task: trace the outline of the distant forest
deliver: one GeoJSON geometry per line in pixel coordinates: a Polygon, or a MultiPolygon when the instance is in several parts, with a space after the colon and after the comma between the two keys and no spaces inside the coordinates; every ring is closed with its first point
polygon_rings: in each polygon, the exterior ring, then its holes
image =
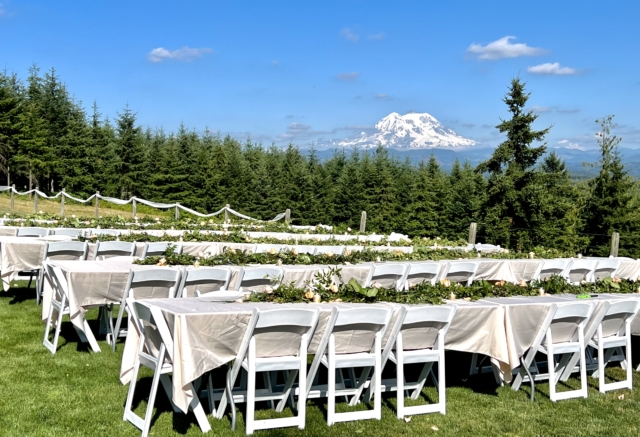
{"type": "Polygon", "coordinates": [[[267,220],[290,207],[294,224],[346,224],[357,229],[362,210],[368,213],[367,230],[405,233],[413,237],[466,238],[470,222],[478,222],[478,240],[521,250],[542,246],[607,256],[610,233],[620,231],[620,254],[640,256],[638,202],[640,198],[637,184],[626,172],[620,158],[611,117],[601,119],[601,159],[594,164],[596,177],[576,183],[558,155],[545,153],[544,137],[548,130],[534,131],[530,128],[537,115],[524,109],[528,96],[520,79],[514,79],[504,100],[513,116],[497,126],[506,139],[489,159],[478,166],[456,161],[449,172],[443,170],[434,156],[416,164],[393,157],[383,146],[370,151],[337,151],[322,161],[314,151],[302,153],[293,143],[285,148],[239,141],[207,131],[200,133],[181,125],[177,132],[167,133],[161,128],[143,128],[137,123],[136,113],[126,106],[113,121],[101,115],[95,102],[88,114],[52,69],[43,74],[34,66],[26,80],[5,71],[0,76],[0,168],[7,185],[15,184],[18,189],[37,187],[46,192],[56,192],[63,188],[72,195],[87,196],[94,193],[123,198],[138,196],[152,201],[177,202],[203,212],[217,210],[227,203],[240,212],[267,220]]]}

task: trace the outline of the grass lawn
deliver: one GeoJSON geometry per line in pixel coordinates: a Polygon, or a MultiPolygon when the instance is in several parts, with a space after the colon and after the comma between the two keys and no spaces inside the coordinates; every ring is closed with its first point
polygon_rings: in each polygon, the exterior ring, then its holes
{"type": "MultiPolygon", "coordinates": [[[[33,290],[16,288],[0,293],[0,436],[97,436],[140,436],[140,431],[122,418],[127,389],[118,380],[122,348],[120,344],[117,354],[111,353],[105,342],[100,342],[103,353],[91,353],[79,342],[70,322],[65,321],[57,355],[52,355],[42,344],[44,326],[40,321],[40,307],[36,306],[33,290]]],[[[289,428],[269,431],[257,431],[256,435],[300,436],[385,435],[536,435],[638,435],[640,431],[639,375],[635,374],[635,391],[622,390],[601,394],[597,391],[597,380],[589,378],[589,397],[552,403],[548,397],[548,384],[536,384],[536,402],[530,403],[528,385],[516,393],[508,387],[497,387],[491,374],[468,377],[469,354],[447,353],[447,415],[433,414],[412,417],[408,423],[395,418],[395,395],[389,393],[383,400],[382,421],[371,420],[336,424],[330,428],[326,426],[324,399],[308,401],[306,429],[289,428]]],[[[164,393],[160,389],[155,417],[150,434],[158,436],[189,435],[202,435],[193,415],[174,414],[164,393]]],[[[219,421],[208,416],[213,429],[209,435],[244,435],[244,405],[240,405],[237,432],[231,432],[229,417],[219,421]]],[[[151,371],[142,368],[135,410],[142,415],[151,380],[151,371]]],[[[265,405],[258,404],[258,418],[276,417],[265,405]]],[[[623,379],[623,371],[616,367],[607,370],[607,375],[615,379],[623,379]]],[[[433,398],[437,392],[433,386],[424,389],[425,396],[433,398]]],[[[568,385],[577,389],[578,379],[572,378],[568,385]]],[[[340,402],[337,409],[344,412],[350,407],[340,402]]],[[[90,318],[96,319],[98,311],[93,311],[90,318]]],[[[292,414],[289,409],[281,414],[292,414]]]]}

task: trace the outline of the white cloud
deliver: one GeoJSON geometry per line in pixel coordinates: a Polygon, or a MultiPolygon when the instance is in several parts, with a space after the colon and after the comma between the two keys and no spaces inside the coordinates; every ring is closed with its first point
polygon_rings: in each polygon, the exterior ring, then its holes
{"type": "Polygon", "coordinates": [[[350,28],[345,28],[340,31],[340,36],[348,40],[353,42],[357,42],[359,40],[360,36],[360,35],[350,28]]]}
{"type": "Polygon", "coordinates": [[[360,77],[361,73],[357,72],[348,72],[344,73],[341,73],[336,75],[337,80],[344,82],[351,82],[355,81],[360,77]]]}
{"type": "Polygon", "coordinates": [[[367,36],[367,39],[372,40],[378,41],[384,39],[386,35],[384,34],[386,33],[380,32],[382,33],[375,34],[371,34],[367,36]]]}
{"type": "Polygon", "coordinates": [[[547,75],[574,75],[579,73],[578,69],[566,67],[561,67],[557,61],[556,63],[546,63],[535,66],[528,67],[526,71],[532,74],[547,75]]]}
{"type": "Polygon", "coordinates": [[[214,51],[210,48],[191,48],[186,46],[176,50],[169,50],[162,47],[155,48],[148,54],[148,58],[151,62],[156,63],[162,62],[166,60],[172,60],[190,62],[214,51]]]}
{"type": "Polygon", "coordinates": [[[570,141],[566,139],[565,139],[558,142],[558,145],[563,148],[569,149],[580,150],[586,150],[586,148],[582,147],[581,147],[579,143],[570,141]]]}
{"type": "Polygon", "coordinates": [[[481,60],[496,60],[506,58],[512,58],[524,56],[539,56],[548,52],[541,48],[531,47],[523,43],[511,43],[510,40],[516,38],[513,36],[506,36],[484,46],[477,44],[472,44],[468,47],[467,52],[478,57],[481,60]]]}

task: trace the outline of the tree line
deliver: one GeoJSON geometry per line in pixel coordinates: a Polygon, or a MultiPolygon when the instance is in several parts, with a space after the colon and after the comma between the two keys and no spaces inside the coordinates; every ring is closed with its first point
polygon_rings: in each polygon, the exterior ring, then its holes
{"type": "Polygon", "coordinates": [[[478,240],[520,250],[541,246],[607,256],[609,236],[614,231],[621,232],[620,255],[640,255],[638,210],[639,190],[636,182],[627,174],[618,151],[619,139],[611,132],[615,126],[611,116],[599,120],[598,142],[601,150],[597,176],[585,182],[573,182],[564,162],[553,152],[548,154],[543,140],[549,129],[533,130],[536,114],[525,109],[529,96],[521,79],[512,79],[504,100],[512,117],[495,126],[507,139],[495,149],[492,157],[475,168],[468,162],[456,161],[449,172],[444,171],[433,156],[417,164],[395,158],[382,146],[370,151],[337,149],[329,159],[321,160],[313,149],[305,154],[292,144],[283,148],[223,137],[206,129],[202,134],[183,125],[175,132],[167,133],[161,128],[142,128],[128,106],[112,120],[101,115],[95,102],[89,112],[73,96],[53,69],[43,74],[34,65],[25,81],[6,71],[0,74],[0,170],[6,177],[6,185],[15,184],[18,189],[38,187],[47,193],[62,190],[84,197],[99,191],[104,195],[122,198],[137,196],[154,201],[177,202],[202,212],[213,211],[228,203],[243,214],[268,219],[290,207],[295,224],[345,224],[357,229],[361,211],[368,211],[367,230],[406,233],[413,237],[466,238],[470,222],[478,222],[478,240]]]}

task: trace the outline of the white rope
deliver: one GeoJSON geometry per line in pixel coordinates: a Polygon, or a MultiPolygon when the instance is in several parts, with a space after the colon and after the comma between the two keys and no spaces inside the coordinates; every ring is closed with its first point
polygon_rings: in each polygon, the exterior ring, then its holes
{"type": "MultiPolygon", "coordinates": [[[[63,196],[79,203],[87,203],[95,198],[119,205],[125,205],[134,201],[158,209],[168,209],[176,207],[188,213],[202,218],[206,218],[216,216],[225,211],[239,218],[247,220],[262,221],[258,219],[247,216],[225,206],[218,211],[208,214],[204,214],[176,203],[171,204],[167,203],[154,202],[134,197],[126,200],[94,194],[84,200],[70,195],[66,192],[62,191],[53,196],[49,196],[39,190],[35,189],[23,192],[19,192],[13,186],[0,186],[0,192],[9,191],[21,196],[35,193],[40,197],[48,199],[54,199],[63,196]]],[[[267,221],[274,222],[285,218],[286,213],[280,213],[274,218],[267,221]]]]}

